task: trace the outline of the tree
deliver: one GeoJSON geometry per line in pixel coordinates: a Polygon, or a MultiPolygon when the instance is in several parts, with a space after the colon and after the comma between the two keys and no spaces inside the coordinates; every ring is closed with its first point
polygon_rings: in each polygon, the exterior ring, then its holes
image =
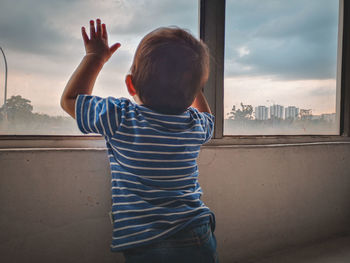
{"type": "Polygon", "coordinates": [[[75,121],[72,117],[54,116],[33,112],[33,106],[31,105],[31,101],[18,95],[10,98],[6,100],[6,104],[0,107],[0,133],[5,134],[67,134],[79,134],[79,131],[77,130],[75,121]]]}
{"type": "Polygon", "coordinates": [[[232,108],[231,112],[229,114],[228,112],[229,118],[229,119],[238,120],[251,120],[253,119],[252,112],[253,114],[253,109],[252,105],[244,105],[241,101],[241,109],[236,109],[235,104],[232,108]]]}
{"type": "Polygon", "coordinates": [[[4,115],[6,111],[9,120],[22,119],[24,119],[32,116],[33,114],[32,113],[33,107],[30,103],[31,101],[27,99],[23,98],[19,95],[15,96],[13,96],[5,101],[7,103],[0,108],[0,112],[4,115]]]}

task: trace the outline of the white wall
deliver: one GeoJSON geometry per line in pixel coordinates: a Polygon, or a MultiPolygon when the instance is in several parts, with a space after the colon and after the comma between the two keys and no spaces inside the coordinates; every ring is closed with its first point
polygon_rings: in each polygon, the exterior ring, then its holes
{"type": "MultiPolygon", "coordinates": [[[[271,147],[219,147],[211,146],[203,147],[199,158],[200,182],[204,192],[203,200],[216,213],[217,227],[215,233],[217,237],[221,262],[242,262],[289,246],[300,245],[348,232],[350,219],[350,144],[324,144],[322,145],[271,147]]],[[[107,214],[110,209],[110,188],[108,159],[105,150],[28,150],[24,151],[0,150],[0,262],[65,262],[123,262],[123,256],[108,251],[112,228],[107,214]]]]}

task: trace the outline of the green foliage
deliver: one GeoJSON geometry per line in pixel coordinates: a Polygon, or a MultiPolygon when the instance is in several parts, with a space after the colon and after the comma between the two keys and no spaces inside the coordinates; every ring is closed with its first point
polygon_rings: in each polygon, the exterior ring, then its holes
{"type": "Polygon", "coordinates": [[[33,113],[33,107],[30,100],[17,95],[6,100],[6,104],[0,107],[0,134],[70,134],[80,134],[76,126],[74,119],[70,117],[58,116],[50,116],[46,114],[37,113],[33,113]]]}
{"type": "Polygon", "coordinates": [[[233,105],[232,110],[228,115],[229,116],[228,118],[232,120],[252,120],[253,118],[252,113],[253,115],[253,109],[252,105],[244,105],[241,101],[241,109],[236,109],[235,105],[234,107],[233,105]]]}
{"type": "Polygon", "coordinates": [[[23,119],[31,118],[32,114],[33,107],[30,103],[31,101],[27,99],[23,98],[19,95],[16,96],[13,96],[10,98],[6,100],[6,104],[1,107],[0,110],[3,116],[7,111],[7,116],[8,120],[23,119]]]}

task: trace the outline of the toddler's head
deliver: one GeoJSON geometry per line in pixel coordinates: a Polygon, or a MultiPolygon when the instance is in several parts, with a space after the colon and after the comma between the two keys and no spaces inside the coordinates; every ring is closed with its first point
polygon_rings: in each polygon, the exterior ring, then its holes
{"type": "Polygon", "coordinates": [[[136,51],[131,69],[131,74],[130,79],[135,90],[143,105],[160,112],[168,114],[178,114],[184,112],[193,102],[197,94],[202,88],[208,79],[209,69],[209,54],[207,46],[201,41],[198,40],[189,33],[182,29],[170,27],[172,28],[159,28],[146,35],[141,41],[136,51]]]}

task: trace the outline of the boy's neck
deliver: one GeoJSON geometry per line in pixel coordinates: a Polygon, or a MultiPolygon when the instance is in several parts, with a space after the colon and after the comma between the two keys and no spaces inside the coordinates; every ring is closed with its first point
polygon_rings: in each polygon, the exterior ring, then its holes
{"type": "Polygon", "coordinates": [[[144,106],[143,102],[141,100],[137,94],[136,94],[132,96],[134,97],[133,98],[135,102],[139,105],[144,106]]]}

